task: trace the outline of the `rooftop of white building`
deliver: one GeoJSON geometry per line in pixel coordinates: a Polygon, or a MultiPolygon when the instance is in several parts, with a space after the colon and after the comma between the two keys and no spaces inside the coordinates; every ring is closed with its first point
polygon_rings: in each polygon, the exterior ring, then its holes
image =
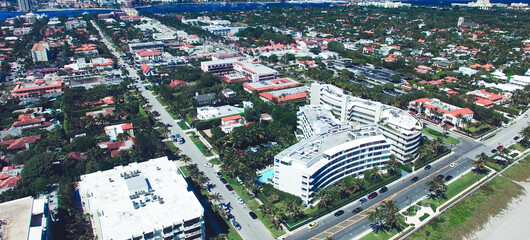
{"type": "Polygon", "coordinates": [[[30,197],[24,197],[26,198],[17,199],[12,201],[6,202],[0,204],[0,219],[1,219],[6,221],[6,225],[2,226],[3,238],[5,239],[22,240],[26,240],[29,234],[33,205],[33,199],[30,197]]]}
{"type": "Polygon", "coordinates": [[[249,71],[255,74],[262,75],[276,74],[279,72],[278,71],[258,63],[253,63],[245,61],[241,62],[236,63],[239,65],[240,65],[248,71],[249,71]]]}
{"type": "Polygon", "coordinates": [[[379,140],[385,140],[385,137],[380,134],[376,125],[355,125],[350,129],[343,131],[313,136],[303,140],[279,153],[275,158],[282,159],[287,156],[290,160],[295,161],[307,166],[307,168],[318,169],[321,167],[322,161],[318,162],[326,155],[332,155],[343,150],[342,144],[350,142],[354,144],[358,143],[359,145],[368,140],[376,137],[379,140]]]}
{"type": "Polygon", "coordinates": [[[388,124],[394,127],[398,127],[400,131],[421,131],[422,125],[420,121],[416,118],[407,112],[401,109],[393,107],[388,106],[384,106],[380,118],[382,120],[382,124],[388,124]]]}
{"type": "Polygon", "coordinates": [[[118,166],[110,170],[83,175],[79,184],[79,190],[85,211],[91,213],[95,218],[95,229],[99,229],[98,238],[103,239],[128,239],[135,235],[151,232],[164,226],[169,226],[182,223],[183,220],[189,220],[201,217],[204,211],[202,206],[192,191],[188,190],[188,186],[183,176],[179,174],[177,167],[166,156],[141,163],[132,163],[127,166],[118,166]],[[140,193],[137,198],[130,199],[136,193],[140,193]],[[146,204],[141,207],[140,202],[141,201],[146,204]],[[134,206],[133,201],[139,205],[134,206]]]}
{"type": "Polygon", "coordinates": [[[222,64],[232,64],[239,61],[238,60],[237,58],[226,58],[228,59],[223,59],[207,61],[201,62],[201,65],[206,65],[206,66],[222,64]]]}
{"type": "Polygon", "coordinates": [[[238,114],[244,113],[244,109],[228,105],[224,105],[222,106],[214,107],[210,106],[206,106],[200,107],[197,108],[197,118],[200,120],[204,120],[223,117],[238,114]]]}
{"type": "Polygon", "coordinates": [[[303,114],[307,119],[309,123],[313,123],[317,126],[326,126],[335,127],[340,125],[340,121],[332,115],[331,111],[331,107],[327,105],[304,105],[306,106],[301,106],[297,114],[303,114]]]}

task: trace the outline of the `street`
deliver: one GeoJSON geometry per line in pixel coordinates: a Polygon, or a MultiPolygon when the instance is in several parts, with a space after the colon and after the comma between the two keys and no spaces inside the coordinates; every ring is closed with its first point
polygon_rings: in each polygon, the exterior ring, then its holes
{"type": "MultiPolygon", "coordinates": [[[[144,88],[143,84],[139,81],[134,81],[134,85],[138,88],[141,94],[152,106],[152,111],[160,112],[159,121],[165,125],[170,124],[171,126],[169,129],[171,135],[179,134],[185,138],[185,144],[172,143],[181,150],[181,153],[190,157],[193,163],[196,163],[199,170],[204,172],[206,176],[210,179],[210,183],[216,185],[211,190],[210,194],[220,193],[223,198],[223,202],[227,203],[231,203],[232,208],[231,213],[240,224],[242,229],[238,231],[243,239],[274,239],[270,232],[266,228],[258,219],[254,220],[249,215],[250,209],[245,205],[240,204],[236,201],[239,196],[232,191],[228,191],[214,173],[216,168],[209,168],[204,166],[207,161],[205,157],[193,143],[189,137],[178,126],[175,121],[158,101],[152,93],[144,88]]],[[[91,22],[99,32],[103,41],[117,58],[120,66],[128,71],[129,75],[132,79],[138,79],[139,77],[134,69],[123,61],[119,56],[121,55],[110,43],[107,38],[103,36],[102,32],[94,22],[91,22]]]]}

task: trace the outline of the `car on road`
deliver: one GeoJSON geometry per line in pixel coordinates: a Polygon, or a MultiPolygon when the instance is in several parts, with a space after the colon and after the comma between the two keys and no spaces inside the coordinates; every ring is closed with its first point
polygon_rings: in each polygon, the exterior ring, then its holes
{"type": "Polygon", "coordinates": [[[426,165],[424,168],[424,170],[428,170],[432,168],[432,166],[430,165],[426,165]]]}
{"type": "Polygon", "coordinates": [[[231,221],[235,220],[235,218],[231,213],[227,213],[227,215],[226,215],[228,220],[231,221]]]}
{"type": "Polygon", "coordinates": [[[420,179],[417,177],[415,177],[410,180],[412,183],[419,181],[418,180],[420,179]]]}
{"type": "Polygon", "coordinates": [[[528,118],[528,115],[526,114],[525,113],[524,118],[528,118]]]}
{"type": "Polygon", "coordinates": [[[233,222],[232,222],[234,226],[237,230],[241,230],[241,226],[238,222],[234,220],[233,222]]]}
{"type": "Polygon", "coordinates": [[[209,163],[205,163],[204,166],[207,167],[212,168],[213,166],[213,164],[209,163]]]}
{"type": "Polygon", "coordinates": [[[219,178],[222,178],[223,177],[222,173],[216,171],[216,172],[213,173],[219,178]]]}
{"type": "Polygon", "coordinates": [[[451,162],[450,167],[454,167],[458,164],[455,163],[452,163],[451,162]]]}
{"type": "Polygon", "coordinates": [[[453,179],[453,176],[449,175],[445,177],[445,181],[449,181],[453,179]]]}
{"type": "Polygon", "coordinates": [[[497,149],[493,149],[492,148],[491,153],[496,153],[497,151],[497,149]]]}
{"type": "Polygon", "coordinates": [[[220,180],[223,184],[227,184],[228,183],[227,180],[221,177],[220,180]]]}
{"type": "Polygon", "coordinates": [[[378,196],[377,192],[375,192],[371,193],[368,197],[368,199],[372,199],[378,196]]]}
{"type": "Polygon", "coordinates": [[[519,136],[515,136],[514,139],[516,141],[520,139],[520,137],[519,136]]]}
{"type": "Polygon", "coordinates": [[[225,186],[229,191],[233,191],[232,185],[231,187],[229,184],[225,184],[225,186]]]}
{"type": "Polygon", "coordinates": [[[503,149],[503,145],[499,145],[498,147],[497,145],[497,150],[499,150],[503,149]]]}
{"type": "Polygon", "coordinates": [[[388,189],[385,185],[385,187],[382,187],[379,191],[380,194],[384,193],[388,191],[388,189]]]}
{"type": "Polygon", "coordinates": [[[253,219],[257,219],[258,217],[255,213],[251,211],[252,212],[249,212],[250,217],[253,219]]]}
{"type": "Polygon", "coordinates": [[[355,208],[352,212],[354,215],[361,212],[362,210],[362,208],[360,207],[356,207],[358,208],[355,208]]]}
{"type": "Polygon", "coordinates": [[[360,199],[358,203],[361,204],[365,203],[366,201],[367,203],[367,199],[365,198],[361,198],[363,199],[360,199]]]}
{"type": "Polygon", "coordinates": [[[444,175],[441,174],[436,177],[438,179],[444,179],[444,175]]]}
{"type": "Polygon", "coordinates": [[[227,204],[223,203],[220,204],[220,205],[222,209],[226,212],[229,212],[230,210],[227,204]]]}
{"type": "Polygon", "coordinates": [[[308,225],[308,229],[312,229],[318,226],[318,223],[317,222],[313,222],[308,225]]]}
{"type": "Polygon", "coordinates": [[[244,204],[244,200],[241,198],[237,198],[237,200],[240,204],[244,204]]]}
{"type": "Polygon", "coordinates": [[[336,217],[338,217],[344,214],[344,211],[342,210],[340,210],[334,213],[335,218],[336,217]]]}

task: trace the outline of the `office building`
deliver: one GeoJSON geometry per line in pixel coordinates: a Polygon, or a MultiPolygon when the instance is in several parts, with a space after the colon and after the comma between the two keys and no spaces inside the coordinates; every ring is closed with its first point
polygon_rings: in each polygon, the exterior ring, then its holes
{"type": "Polygon", "coordinates": [[[204,214],[204,209],[177,167],[166,156],[140,163],[132,163],[126,166],[118,166],[110,170],[97,172],[81,176],[79,184],[79,193],[84,213],[90,214],[90,218],[96,238],[104,240],[129,239],[205,239],[204,214]]]}
{"type": "Polygon", "coordinates": [[[31,50],[31,52],[32,58],[35,63],[40,62],[47,62],[48,60],[49,49],[49,44],[47,43],[38,43],[34,44],[31,50]]]}
{"type": "Polygon", "coordinates": [[[317,134],[305,139],[277,154],[274,159],[274,187],[278,189],[300,197],[305,204],[310,204],[318,189],[325,188],[348,176],[362,176],[363,172],[376,166],[383,170],[386,168],[391,152],[390,150],[391,146],[384,136],[379,133],[377,125],[352,125],[349,129],[321,134],[317,134]]]}
{"type": "Polygon", "coordinates": [[[403,110],[377,102],[356,97],[351,96],[343,92],[343,90],[335,86],[327,84],[322,85],[318,83],[313,83],[311,87],[311,105],[328,105],[331,109],[332,114],[336,117],[343,123],[349,122],[357,124],[378,124],[381,132],[388,140],[392,145],[392,152],[399,161],[408,162],[416,155],[421,139],[423,126],[420,120],[403,110]]]}

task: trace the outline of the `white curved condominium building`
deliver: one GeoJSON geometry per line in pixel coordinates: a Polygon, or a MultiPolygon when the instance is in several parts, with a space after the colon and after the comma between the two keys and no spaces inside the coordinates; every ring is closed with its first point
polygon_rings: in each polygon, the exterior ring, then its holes
{"type": "Polygon", "coordinates": [[[374,125],[358,125],[343,129],[335,129],[338,131],[321,134],[316,134],[299,142],[283,151],[275,156],[274,169],[274,186],[278,189],[300,197],[306,204],[310,203],[314,196],[314,192],[321,188],[327,187],[348,176],[361,176],[363,172],[376,166],[383,170],[386,168],[390,155],[390,144],[382,134],[377,130],[378,126],[374,125]]]}
{"type": "Polygon", "coordinates": [[[377,102],[348,95],[341,89],[333,85],[313,83],[311,87],[311,105],[329,105],[333,114],[339,118],[342,123],[374,124],[379,124],[381,133],[389,140],[392,145],[392,152],[398,160],[403,162],[410,161],[412,156],[416,156],[417,151],[421,138],[423,125],[419,120],[404,110],[377,102]]]}

